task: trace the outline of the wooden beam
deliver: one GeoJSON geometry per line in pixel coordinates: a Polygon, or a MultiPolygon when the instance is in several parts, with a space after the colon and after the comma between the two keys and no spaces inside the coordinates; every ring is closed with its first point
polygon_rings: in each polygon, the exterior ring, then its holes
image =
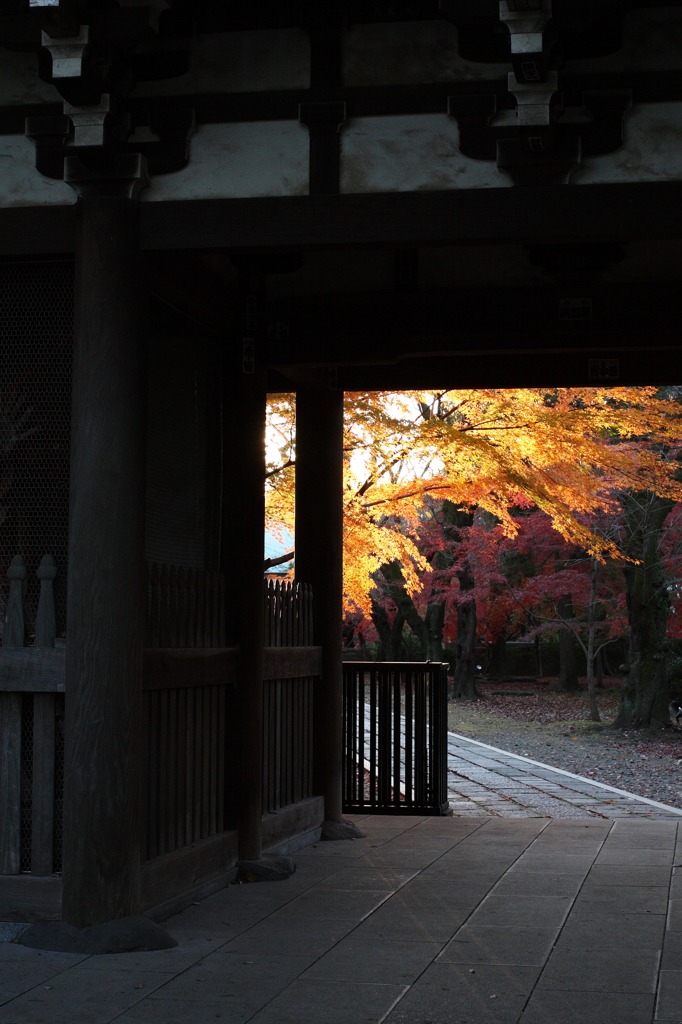
{"type": "Polygon", "coordinates": [[[264,648],[264,680],[281,680],[320,676],[322,669],[322,647],[300,647],[284,648],[264,648]]]}
{"type": "Polygon", "coordinates": [[[178,688],[224,684],[236,684],[238,676],[239,653],[237,647],[221,649],[146,649],[144,656],[144,679],[143,686],[144,690],[178,688]]]}
{"type": "Polygon", "coordinates": [[[141,809],[143,635],[145,598],[144,527],[145,520],[146,338],[140,305],[141,269],[138,256],[139,229],[137,204],[125,194],[129,179],[121,178],[121,194],[87,193],[79,201],[79,247],[76,263],[67,614],[67,692],[65,726],[64,850],[64,921],[81,928],[139,912],[141,809]]]}
{"type": "Polygon", "coordinates": [[[326,820],[342,821],[342,780],[343,758],[342,717],[343,682],[342,671],[343,536],[343,391],[325,385],[318,387],[299,387],[296,394],[296,576],[300,581],[312,585],[314,598],[314,642],[322,648],[322,678],[315,695],[315,789],[324,795],[326,820]]]}
{"type": "Polygon", "coordinates": [[[141,871],[141,909],[145,911],[156,907],[200,886],[205,883],[230,871],[237,862],[237,831],[229,831],[145,862],[141,871]]]}
{"type": "Polygon", "coordinates": [[[31,922],[60,920],[62,903],[62,879],[58,877],[42,877],[25,874],[27,875],[0,876],[0,920],[7,922],[31,922]]]}
{"type": "MultiPolygon", "coordinates": [[[[316,249],[549,242],[585,242],[603,240],[669,239],[682,237],[682,181],[579,186],[511,187],[485,189],[202,200],[142,203],[142,248],[149,250],[223,250],[316,249]]],[[[0,256],[50,255],[74,252],[76,219],[74,206],[0,209],[0,256]]]]}
{"type": "Polygon", "coordinates": [[[148,249],[196,248],[211,249],[370,247],[575,241],[682,237],[682,182],[645,183],[580,186],[511,187],[485,189],[182,201],[142,204],[142,247],[148,249]]]}
{"type": "Polygon", "coordinates": [[[262,854],[261,829],[263,761],[263,679],[264,605],[263,544],[265,522],[264,486],[265,464],[266,378],[264,334],[266,324],[263,279],[257,267],[248,260],[240,268],[239,302],[223,352],[223,434],[221,567],[226,579],[239,582],[226,593],[228,629],[233,632],[228,642],[239,646],[239,683],[238,690],[240,755],[238,776],[235,782],[239,803],[239,860],[259,860],[262,854]]]}
{"type": "Polygon", "coordinates": [[[264,849],[276,849],[320,826],[324,817],[324,800],[320,797],[311,797],[285,807],[276,812],[263,815],[263,843],[264,849]]]}
{"type": "Polygon", "coordinates": [[[65,688],[65,670],[66,658],[64,649],[14,648],[16,649],[0,648],[0,691],[29,692],[63,692],[65,688]]]}

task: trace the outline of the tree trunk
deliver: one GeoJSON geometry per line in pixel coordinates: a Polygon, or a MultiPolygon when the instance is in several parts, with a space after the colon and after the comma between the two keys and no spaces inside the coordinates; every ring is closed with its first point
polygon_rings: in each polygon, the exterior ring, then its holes
{"type": "Polygon", "coordinates": [[[445,605],[443,601],[434,601],[428,605],[425,617],[425,624],[428,641],[427,660],[435,662],[444,662],[443,643],[443,631],[444,625],[445,605]]]}
{"type": "Polygon", "coordinates": [[[595,659],[596,605],[596,599],[598,564],[596,557],[591,557],[591,584],[588,627],[588,640],[586,656],[587,664],[587,682],[590,706],[591,720],[597,722],[601,721],[596,701],[594,668],[595,659]]]}
{"type": "Polygon", "coordinates": [[[390,633],[390,624],[387,612],[378,602],[372,600],[371,607],[371,618],[377,631],[379,638],[379,642],[377,656],[377,660],[381,662],[386,661],[388,657],[388,653],[390,633]]]}
{"type": "Polygon", "coordinates": [[[603,658],[602,653],[600,650],[595,657],[595,664],[596,686],[597,689],[604,689],[603,674],[604,676],[603,667],[603,658]]]}
{"type": "Polygon", "coordinates": [[[672,507],[672,501],[647,492],[622,495],[620,500],[625,513],[626,535],[625,553],[640,564],[626,564],[624,571],[630,632],[629,643],[629,671],[623,683],[619,713],[614,724],[618,727],[633,726],[646,726],[666,722],[668,700],[665,658],[665,635],[670,606],[666,580],[660,558],[659,544],[662,527],[672,507]]]}
{"type": "MultiPolygon", "coordinates": [[[[480,694],[477,689],[475,681],[476,659],[475,649],[476,645],[476,605],[474,600],[462,600],[457,609],[457,640],[456,649],[457,657],[454,674],[454,692],[456,697],[470,699],[480,699],[480,694]]],[[[474,588],[474,581],[467,563],[457,574],[460,585],[461,596],[474,588]]]]}
{"type": "Polygon", "coordinates": [[[543,677],[543,672],[542,657],[540,637],[538,634],[534,639],[535,670],[536,678],[539,679],[543,677]]]}
{"type": "MultiPolygon", "coordinates": [[[[571,692],[580,690],[578,678],[578,663],[579,651],[574,635],[568,627],[562,626],[559,630],[559,675],[557,688],[558,692],[571,692]]],[[[566,595],[560,599],[558,606],[559,615],[563,619],[572,619],[574,615],[571,596],[566,595]]]]}
{"type": "Polygon", "coordinates": [[[400,611],[396,611],[393,622],[391,626],[389,636],[387,660],[397,661],[402,660],[403,634],[405,620],[404,616],[400,611]]]}
{"type": "Polygon", "coordinates": [[[488,674],[489,678],[502,682],[507,678],[508,674],[506,659],[506,639],[503,633],[493,641],[491,647],[491,665],[488,674]]]}
{"type": "Polygon", "coordinates": [[[400,635],[397,639],[398,643],[402,637],[402,624],[406,623],[417,638],[421,646],[424,660],[428,658],[429,644],[428,628],[418,611],[404,585],[404,579],[400,564],[395,561],[382,566],[381,571],[390,589],[390,594],[397,608],[397,612],[402,618],[400,635]]]}

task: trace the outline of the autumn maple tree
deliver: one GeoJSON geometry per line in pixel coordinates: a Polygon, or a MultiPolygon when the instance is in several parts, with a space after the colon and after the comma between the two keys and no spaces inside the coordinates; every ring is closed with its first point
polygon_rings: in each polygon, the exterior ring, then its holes
{"type": "MultiPolygon", "coordinates": [[[[616,539],[591,527],[592,516],[622,512],[624,495],[653,494],[669,508],[682,497],[674,455],[682,427],[677,403],[649,388],[499,389],[347,394],[345,429],[345,599],[349,610],[379,619],[382,594],[391,599],[401,617],[416,633],[421,627],[427,645],[443,626],[443,573],[457,589],[457,628],[469,628],[468,651],[475,631],[476,581],[464,547],[455,552],[457,541],[484,515],[500,537],[511,539],[519,535],[518,508],[538,509],[556,534],[601,565],[606,559],[638,561],[637,551],[626,552],[616,539]],[[425,525],[446,511],[448,529],[426,537],[425,525]]],[[[293,529],[294,441],[295,404],[292,396],[280,395],[271,399],[271,463],[268,468],[268,509],[271,524],[293,529]]]]}

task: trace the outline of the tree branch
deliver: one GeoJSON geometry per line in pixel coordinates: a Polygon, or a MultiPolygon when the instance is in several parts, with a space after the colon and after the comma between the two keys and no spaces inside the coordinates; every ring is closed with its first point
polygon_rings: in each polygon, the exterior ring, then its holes
{"type": "Polygon", "coordinates": [[[295,555],[295,551],[293,550],[276,558],[268,558],[264,559],[264,571],[276,566],[284,564],[291,561],[295,555]]]}

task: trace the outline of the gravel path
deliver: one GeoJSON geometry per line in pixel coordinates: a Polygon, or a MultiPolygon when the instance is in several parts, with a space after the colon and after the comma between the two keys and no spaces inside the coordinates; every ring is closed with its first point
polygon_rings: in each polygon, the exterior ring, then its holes
{"type": "Polygon", "coordinates": [[[485,684],[480,687],[486,699],[476,702],[453,702],[449,708],[449,728],[453,732],[541,762],[678,808],[682,808],[682,734],[669,729],[660,729],[654,732],[613,730],[608,726],[615,716],[618,704],[618,684],[614,683],[598,697],[604,722],[601,727],[587,721],[587,694],[561,695],[552,693],[545,687],[523,684],[485,684]],[[533,693],[530,697],[492,695],[493,688],[533,693]]]}

